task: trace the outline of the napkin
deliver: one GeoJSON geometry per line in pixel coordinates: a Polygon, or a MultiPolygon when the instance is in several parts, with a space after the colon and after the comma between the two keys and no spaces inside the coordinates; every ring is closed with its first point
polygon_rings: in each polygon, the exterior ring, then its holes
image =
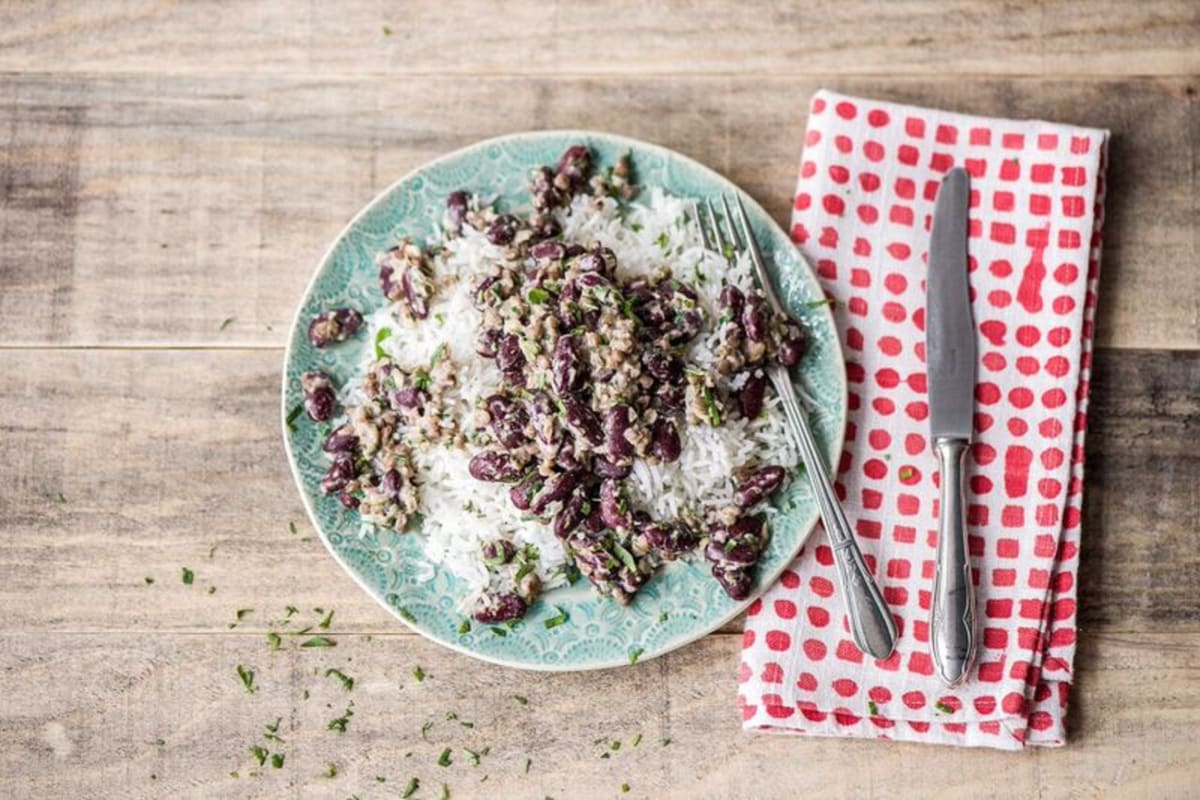
{"type": "Polygon", "coordinates": [[[846,361],[849,395],[845,448],[837,470],[837,491],[900,631],[895,654],[882,662],[863,655],[851,641],[826,534],[819,528],[779,581],[748,609],[737,698],[746,730],[879,738],[1008,749],[1062,744],[1076,635],[1076,570],[1079,557],[1084,440],[1099,266],[1107,132],[1044,122],[984,118],[819,92],[812,100],[790,233],[830,296],[846,361]],[[935,562],[939,478],[930,445],[925,360],[925,279],[931,215],[942,175],[959,164],[971,174],[969,225],[970,286],[979,345],[974,442],[966,464],[969,552],[976,582],[978,658],[966,684],[949,690],[936,678],[929,652],[929,614],[935,562]]]}

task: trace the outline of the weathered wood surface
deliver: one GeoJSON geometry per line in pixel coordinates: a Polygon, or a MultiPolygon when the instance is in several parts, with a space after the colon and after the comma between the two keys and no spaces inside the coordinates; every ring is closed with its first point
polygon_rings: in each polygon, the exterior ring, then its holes
{"type": "Polygon", "coordinates": [[[1200,109],[1200,6],[1189,0],[1158,2],[771,2],[737,7],[712,0],[636,3],[347,3],[57,2],[0,2],[0,607],[0,797],[398,797],[411,776],[422,779],[417,797],[517,797],[771,798],[776,797],[1194,797],[1200,752],[1193,730],[1200,704],[1200,460],[1195,445],[1200,419],[1200,109]],[[740,624],[660,659],[600,675],[533,675],[474,662],[409,634],[361,592],[314,539],[288,475],[278,431],[277,386],[287,322],[317,259],[348,217],[395,178],[435,156],[485,137],[526,129],[588,127],[625,133],[673,147],[726,173],[786,221],[808,100],[817,87],[984,114],[1050,118],[1114,130],[1080,576],[1080,641],[1068,748],[1020,755],[865,742],[742,736],[732,697],[740,624]],[[291,603],[311,622],[314,606],[334,610],[336,648],[270,651],[265,633],[291,603]],[[251,778],[254,743],[287,753],[284,766],[251,778]],[[356,709],[343,736],[326,729],[352,697],[356,709]],[[234,670],[250,666],[260,691],[247,696],[234,670]],[[349,694],[323,671],[332,666],[357,679],[349,694]],[[278,717],[285,744],[275,748],[261,734],[278,717]],[[460,748],[492,748],[476,768],[460,748]],[[597,737],[623,741],[605,760],[597,737]],[[452,767],[435,765],[444,746],[454,747],[452,767]],[[417,663],[431,676],[418,685],[410,674],[417,663]],[[475,729],[445,720],[452,710],[475,729]]]}
{"type": "Polygon", "coordinates": [[[1076,669],[1074,744],[1069,748],[1020,754],[877,742],[745,736],[731,697],[731,672],[741,640],[737,636],[713,636],[668,656],[630,668],[595,674],[529,674],[469,661],[417,637],[336,635],[334,648],[269,650],[263,638],[230,635],[54,633],[0,635],[0,687],[13,701],[0,722],[0,794],[6,797],[245,797],[396,798],[412,776],[421,780],[420,798],[438,798],[444,782],[454,798],[663,798],[729,800],[820,796],[854,798],[931,797],[1188,797],[1200,767],[1193,726],[1200,709],[1200,647],[1194,638],[1148,633],[1124,635],[1092,634],[1083,638],[1076,669]],[[282,768],[258,768],[248,748],[256,744],[286,755],[282,768]],[[257,692],[247,695],[236,672],[238,664],[253,670],[257,692]],[[353,712],[344,735],[327,729],[353,700],[353,712]],[[350,692],[324,670],[336,667],[356,681],[350,692]],[[283,743],[266,741],[262,734],[277,718],[283,743]],[[473,767],[464,748],[477,751],[491,750],[473,767]],[[445,747],[452,748],[450,767],[436,765],[445,747]],[[411,674],[418,664],[427,675],[419,684],[411,674]],[[336,778],[325,777],[330,763],[337,765],[336,778]],[[620,740],[616,751],[598,739],[620,740]]]}
{"type": "Polygon", "coordinates": [[[0,69],[61,72],[89,71],[344,75],[641,74],[701,73],[842,75],[868,74],[1089,76],[1099,74],[1195,74],[1200,68],[1193,30],[1200,24],[1200,8],[1187,0],[1129,3],[1118,0],[1061,0],[1041,2],[828,0],[803,4],[779,0],[744,5],[708,0],[602,3],[543,2],[497,3],[481,0],[387,4],[369,0],[336,3],[336,12],[320,14],[321,4],[253,3],[227,9],[208,2],[58,2],[50,6],[11,0],[0,5],[0,69]]]}
{"type": "MultiPolygon", "coordinates": [[[[7,456],[0,463],[6,545],[0,549],[0,598],[5,630],[33,634],[46,631],[226,631],[236,608],[258,609],[237,630],[262,634],[267,613],[281,613],[283,606],[335,605],[340,627],[355,632],[391,632],[397,624],[343,573],[311,531],[282,453],[278,400],[279,352],[246,350],[0,351],[0,426],[7,456]],[[197,575],[193,586],[181,584],[181,568],[187,566],[197,575]]],[[[1081,626],[1112,632],[1200,632],[1200,558],[1193,535],[1200,527],[1200,456],[1193,434],[1200,422],[1200,352],[1102,351],[1096,365],[1081,581],[1081,626]]]]}
{"type": "Polygon", "coordinates": [[[1200,220],[1192,174],[1200,169],[1200,117],[1192,78],[1098,80],[1094,81],[965,79],[958,77],[829,79],[740,76],[384,78],[348,79],[241,76],[49,75],[6,75],[0,85],[0,204],[0,340],[7,345],[125,345],[281,346],[295,305],[322,253],[351,215],[393,180],[437,155],[487,137],[523,129],[575,127],[614,130],[676,148],[723,172],[760,199],[777,220],[787,222],[808,99],[823,84],[868,96],[982,113],[1059,119],[1113,129],[1099,340],[1105,347],[1200,348],[1200,220]]]}

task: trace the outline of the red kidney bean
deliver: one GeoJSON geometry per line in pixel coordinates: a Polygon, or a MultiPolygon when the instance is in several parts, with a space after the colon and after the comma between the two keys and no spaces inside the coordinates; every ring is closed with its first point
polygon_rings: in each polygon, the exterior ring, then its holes
{"type": "Polygon", "coordinates": [[[715,565],[711,569],[713,575],[729,597],[734,600],[739,601],[745,600],[749,597],[753,581],[747,571],[738,569],[725,571],[715,565]]]}
{"type": "Polygon", "coordinates": [[[482,357],[487,358],[495,358],[498,353],[498,349],[502,334],[500,330],[496,329],[486,329],[481,331],[476,340],[476,353],[482,357]]]}
{"type": "Polygon", "coordinates": [[[592,509],[585,518],[584,522],[586,531],[591,534],[598,534],[605,529],[605,524],[600,509],[599,502],[592,502],[592,509]]]}
{"type": "Polygon", "coordinates": [[[323,348],[331,343],[340,342],[355,334],[361,326],[363,321],[362,315],[355,309],[341,308],[323,313],[313,318],[310,322],[307,333],[310,342],[314,347],[323,348]]]}
{"type": "Polygon", "coordinates": [[[618,461],[632,458],[635,454],[635,449],[633,445],[626,437],[626,433],[633,423],[634,417],[632,409],[627,404],[619,404],[608,409],[605,414],[604,419],[605,445],[610,459],[618,461]]]}
{"type": "Polygon", "coordinates": [[[412,279],[414,270],[418,270],[419,266],[411,264],[403,271],[401,282],[405,302],[410,312],[415,319],[424,319],[428,317],[427,289],[425,283],[417,284],[412,279]]]}
{"type": "Polygon", "coordinates": [[[664,410],[676,412],[683,411],[686,399],[686,388],[681,385],[674,385],[662,384],[657,387],[656,394],[660,405],[664,410]]]}
{"type": "Polygon", "coordinates": [[[317,422],[327,421],[332,417],[336,406],[336,397],[331,387],[324,386],[304,395],[304,408],[309,418],[317,422]]]}
{"type": "Polygon", "coordinates": [[[712,539],[706,547],[704,553],[706,558],[713,563],[731,564],[743,566],[753,565],[758,559],[757,550],[751,545],[735,539],[729,539],[723,542],[712,539]]]}
{"type": "Polygon", "coordinates": [[[629,512],[624,509],[625,501],[621,494],[621,486],[618,480],[609,478],[602,481],[600,489],[600,511],[602,520],[608,527],[618,530],[628,529],[632,522],[629,512]]]}
{"type": "Polygon", "coordinates": [[[578,459],[574,456],[574,443],[567,438],[560,446],[555,456],[555,464],[564,471],[569,472],[573,472],[581,470],[582,466],[578,459]]]}
{"type": "Polygon", "coordinates": [[[562,205],[563,198],[554,184],[554,172],[549,166],[543,166],[534,171],[530,187],[530,191],[534,208],[539,211],[544,211],[562,205]]]}
{"type": "Polygon", "coordinates": [[[762,299],[756,293],[748,298],[742,314],[742,324],[748,338],[754,342],[764,342],[767,335],[767,319],[765,305],[762,299]]]}
{"type": "Polygon", "coordinates": [[[542,480],[541,476],[534,472],[512,487],[509,492],[510,501],[518,510],[525,511],[529,510],[534,496],[537,491],[542,480]]]}
{"type": "Polygon", "coordinates": [[[561,261],[565,256],[566,248],[562,243],[553,241],[545,241],[534,245],[530,252],[535,259],[546,261],[561,261]]]}
{"type": "Polygon", "coordinates": [[[682,379],[684,371],[684,366],[682,360],[676,356],[666,352],[655,350],[647,352],[643,359],[643,364],[647,372],[656,379],[665,383],[676,383],[682,379]]]}
{"type": "Polygon", "coordinates": [[[340,427],[330,433],[326,438],[323,445],[323,450],[327,453],[333,454],[340,453],[351,453],[358,449],[359,443],[358,437],[354,435],[352,426],[347,424],[340,427]]]}
{"type": "Polygon", "coordinates": [[[415,387],[406,387],[397,390],[392,393],[390,398],[392,406],[399,410],[404,410],[419,409],[423,408],[428,396],[426,392],[415,387]]]}
{"type": "Polygon", "coordinates": [[[671,420],[661,416],[655,423],[653,428],[650,449],[650,454],[664,463],[671,463],[677,460],[681,454],[682,446],[676,425],[671,420]]]}
{"type": "Polygon", "coordinates": [[[742,291],[736,286],[732,284],[728,284],[723,287],[719,296],[719,304],[721,308],[727,310],[730,314],[731,318],[738,319],[741,315],[743,311],[745,301],[745,297],[742,291]]]}
{"type": "Polygon", "coordinates": [[[576,258],[575,263],[580,272],[592,272],[604,275],[606,265],[602,256],[597,253],[586,253],[576,258]]]}
{"type": "Polygon", "coordinates": [[[535,515],[542,515],[552,503],[564,501],[576,486],[578,481],[578,476],[573,473],[559,473],[546,480],[541,489],[535,496],[530,509],[535,515]]]}
{"type": "Polygon", "coordinates": [[[399,495],[403,487],[403,478],[397,469],[389,469],[383,476],[379,484],[380,491],[390,498],[394,498],[399,495]]]}
{"type": "Polygon", "coordinates": [[[469,203],[469,194],[462,190],[457,190],[450,193],[447,197],[446,202],[448,230],[456,235],[461,233],[462,225],[465,220],[469,203]]]}
{"type": "Polygon", "coordinates": [[[632,461],[627,460],[619,461],[602,456],[597,456],[593,459],[592,466],[593,471],[598,475],[605,478],[623,479],[632,473],[632,461]]]}
{"type": "Polygon", "coordinates": [[[497,354],[497,365],[502,372],[521,370],[526,365],[526,359],[520,347],[520,339],[514,334],[506,334],[500,341],[497,354]]]}
{"type": "Polygon", "coordinates": [[[354,464],[351,458],[343,455],[336,458],[331,464],[322,479],[321,484],[322,493],[331,494],[339,491],[346,487],[348,483],[354,479],[356,474],[354,464]]]}
{"type": "Polygon", "coordinates": [[[517,219],[511,215],[504,214],[497,217],[490,225],[485,235],[489,242],[495,245],[502,246],[510,244],[515,237],[519,224],[517,219]]]}
{"type": "Polygon", "coordinates": [[[807,340],[803,329],[797,325],[789,322],[786,326],[783,337],[776,355],[777,361],[782,365],[789,368],[795,366],[802,359],[807,347],[807,340]]]}
{"type": "Polygon", "coordinates": [[[566,502],[563,507],[555,516],[553,523],[553,531],[557,538],[564,539],[576,529],[583,520],[583,506],[587,502],[585,495],[581,492],[576,492],[566,502]]]}
{"type": "Polygon", "coordinates": [[[508,454],[495,451],[485,451],[476,455],[470,460],[468,467],[470,474],[478,480],[490,482],[508,482],[517,479],[521,474],[521,469],[508,454]]]}
{"type": "Polygon", "coordinates": [[[670,330],[669,341],[675,345],[680,345],[690,341],[698,335],[703,326],[703,318],[699,310],[688,310],[675,315],[673,326],[670,330]]]}
{"type": "Polygon", "coordinates": [[[589,148],[585,145],[573,145],[562,154],[557,164],[556,173],[564,178],[570,193],[578,193],[583,187],[591,167],[591,154],[589,148]]]}
{"type": "Polygon", "coordinates": [[[567,425],[578,435],[585,439],[595,447],[601,446],[604,441],[604,434],[599,420],[594,412],[588,406],[572,394],[561,399],[566,412],[565,416],[567,425]]]}
{"type": "Polygon", "coordinates": [[[761,413],[763,408],[767,380],[760,370],[756,370],[747,377],[739,394],[739,405],[743,417],[751,420],[756,419],[761,413]]]}
{"type": "Polygon", "coordinates": [[[557,219],[549,215],[538,215],[533,218],[531,228],[533,235],[533,241],[538,241],[555,238],[562,232],[561,226],[557,219]]]}
{"type": "Polygon", "coordinates": [[[577,338],[571,335],[559,336],[552,355],[552,377],[554,388],[560,397],[577,392],[583,387],[586,377],[581,361],[578,356],[577,338]]]}
{"type": "Polygon", "coordinates": [[[511,563],[516,553],[516,549],[512,542],[502,539],[497,539],[482,543],[481,552],[485,562],[489,566],[498,566],[511,563]]]}
{"type": "Polygon", "coordinates": [[[510,450],[517,448],[527,441],[523,430],[528,422],[528,416],[522,407],[502,395],[494,394],[486,399],[485,406],[489,414],[491,428],[498,442],[510,450]]]}
{"type": "Polygon", "coordinates": [[[534,432],[538,440],[551,445],[558,437],[555,408],[553,401],[547,393],[542,391],[534,391],[529,397],[525,404],[528,417],[533,424],[534,432]]]}
{"type": "Polygon", "coordinates": [[[496,624],[506,622],[523,617],[527,609],[525,601],[518,595],[514,593],[494,593],[483,596],[482,606],[475,611],[473,616],[476,621],[486,624],[496,624]]]}
{"type": "Polygon", "coordinates": [[[740,482],[734,494],[734,501],[739,507],[747,508],[757,504],[777,490],[782,484],[786,476],[786,471],[782,466],[773,465],[761,468],[745,478],[740,482]]]}

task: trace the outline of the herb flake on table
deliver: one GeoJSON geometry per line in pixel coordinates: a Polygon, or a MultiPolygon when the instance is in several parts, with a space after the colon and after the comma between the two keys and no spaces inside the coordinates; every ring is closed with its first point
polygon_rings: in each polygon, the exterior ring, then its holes
{"type": "Polygon", "coordinates": [[[443,783],[441,786],[442,791],[440,796],[440,800],[450,800],[450,791],[447,785],[443,783]]]}
{"type": "Polygon", "coordinates": [[[420,786],[419,778],[413,777],[407,783],[401,795],[402,800],[406,800],[414,795],[420,786]]]}
{"type": "Polygon", "coordinates": [[[351,691],[355,683],[355,679],[347,675],[339,669],[333,668],[328,668],[325,673],[325,677],[336,677],[346,691],[351,691]]]}
{"type": "Polygon", "coordinates": [[[518,695],[513,695],[512,698],[514,701],[523,706],[527,706],[529,702],[528,698],[524,696],[518,695]]]}
{"type": "Polygon", "coordinates": [[[836,300],[833,298],[826,298],[808,302],[804,305],[808,309],[815,309],[824,306],[830,306],[831,308],[836,306],[836,300]]]}
{"type": "Polygon", "coordinates": [[[267,640],[271,650],[280,650],[282,643],[282,639],[278,633],[272,631],[267,634],[267,640]]]}
{"type": "Polygon", "coordinates": [[[639,647],[633,649],[629,652],[628,659],[630,664],[632,665],[636,664],[641,655],[644,653],[644,649],[639,647]]]}
{"type": "Polygon", "coordinates": [[[271,756],[271,764],[273,768],[278,769],[283,767],[285,759],[285,754],[280,753],[276,753],[271,756]]]}
{"type": "Polygon", "coordinates": [[[327,729],[340,733],[345,733],[350,719],[354,715],[353,706],[353,702],[351,702],[345,711],[342,716],[329,721],[327,725],[327,729]]]}
{"type": "Polygon", "coordinates": [[[192,585],[194,581],[194,572],[187,567],[182,567],[182,576],[181,574],[182,583],[186,585],[192,585]]]}
{"type": "Polygon", "coordinates": [[[623,783],[620,788],[622,793],[628,793],[632,787],[627,783],[623,783]]]}
{"type": "Polygon", "coordinates": [[[426,677],[426,673],[420,665],[416,665],[413,669],[411,673],[413,677],[418,683],[423,682],[426,677]]]}
{"type": "Polygon", "coordinates": [[[524,771],[525,774],[529,774],[532,762],[530,758],[526,758],[525,762],[524,771]]]}
{"type": "Polygon", "coordinates": [[[333,778],[337,776],[338,772],[338,768],[336,764],[332,762],[328,762],[326,772],[324,773],[324,777],[329,778],[333,778]]]}
{"type": "Polygon", "coordinates": [[[143,578],[146,585],[152,585],[155,583],[155,579],[153,577],[147,576],[143,578]]]}
{"type": "Polygon", "coordinates": [[[264,748],[258,745],[255,745],[249,748],[250,752],[257,762],[259,766],[263,766],[265,763],[268,756],[268,751],[264,748]]]}
{"type": "Polygon", "coordinates": [[[263,737],[269,740],[283,743],[283,739],[277,734],[282,721],[282,717],[278,717],[274,722],[265,726],[266,732],[263,737]]]}
{"type": "Polygon", "coordinates": [[[241,609],[237,609],[235,613],[236,619],[239,621],[243,620],[246,616],[253,612],[253,608],[243,608],[241,609]]]}
{"type": "Polygon", "coordinates": [[[330,626],[334,615],[334,611],[330,610],[322,620],[318,623],[317,627],[323,630],[327,630],[330,626]]]}
{"type": "Polygon", "coordinates": [[[297,533],[297,527],[295,521],[289,521],[288,525],[289,531],[293,536],[297,533]]]}
{"type": "Polygon", "coordinates": [[[231,323],[235,321],[236,317],[227,317],[220,322],[218,329],[222,331],[226,329],[231,323]]]}
{"type": "Polygon", "coordinates": [[[434,721],[427,721],[422,725],[421,730],[421,736],[422,740],[428,741],[427,736],[428,732],[434,725],[434,721]]]}
{"type": "Polygon", "coordinates": [[[239,664],[235,669],[245,690],[249,694],[253,694],[256,690],[254,683],[254,672],[239,664]]]}
{"type": "Polygon", "coordinates": [[[643,737],[639,731],[633,738],[631,742],[631,747],[638,747],[643,737]]]}
{"type": "Polygon", "coordinates": [[[468,762],[473,766],[479,766],[481,761],[481,754],[478,752],[464,748],[464,751],[467,755],[468,762]]]}
{"type": "Polygon", "coordinates": [[[304,641],[300,646],[304,648],[319,648],[336,647],[336,642],[335,641],[323,636],[316,636],[304,641]]]}
{"type": "Polygon", "coordinates": [[[453,763],[451,757],[452,749],[447,746],[441,753],[437,761],[437,764],[442,767],[449,767],[453,763]]]}

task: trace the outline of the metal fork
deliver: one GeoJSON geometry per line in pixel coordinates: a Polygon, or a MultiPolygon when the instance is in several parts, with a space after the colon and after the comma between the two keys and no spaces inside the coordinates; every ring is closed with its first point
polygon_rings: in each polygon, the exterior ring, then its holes
{"type": "MultiPolygon", "coordinates": [[[[774,363],[767,368],[769,379],[780,399],[792,434],[797,442],[816,496],[822,520],[832,544],[840,591],[845,599],[852,635],[859,649],[878,659],[887,658],[894,651],[896,626],[885,602],[869,571],[816,444],[806,413],[801,409],[787,369],[774,363]]],[[[791,319],[776,295],[740,196],[735,196],[742,236],[737,231],[727,197],[721,195],[725,231],[721,227],[711,199],[706,199],[704,206],[707,215],[696,213],[706,249],[723,255],[749,253],[758,283],[774,313],[791,319]]]]}

